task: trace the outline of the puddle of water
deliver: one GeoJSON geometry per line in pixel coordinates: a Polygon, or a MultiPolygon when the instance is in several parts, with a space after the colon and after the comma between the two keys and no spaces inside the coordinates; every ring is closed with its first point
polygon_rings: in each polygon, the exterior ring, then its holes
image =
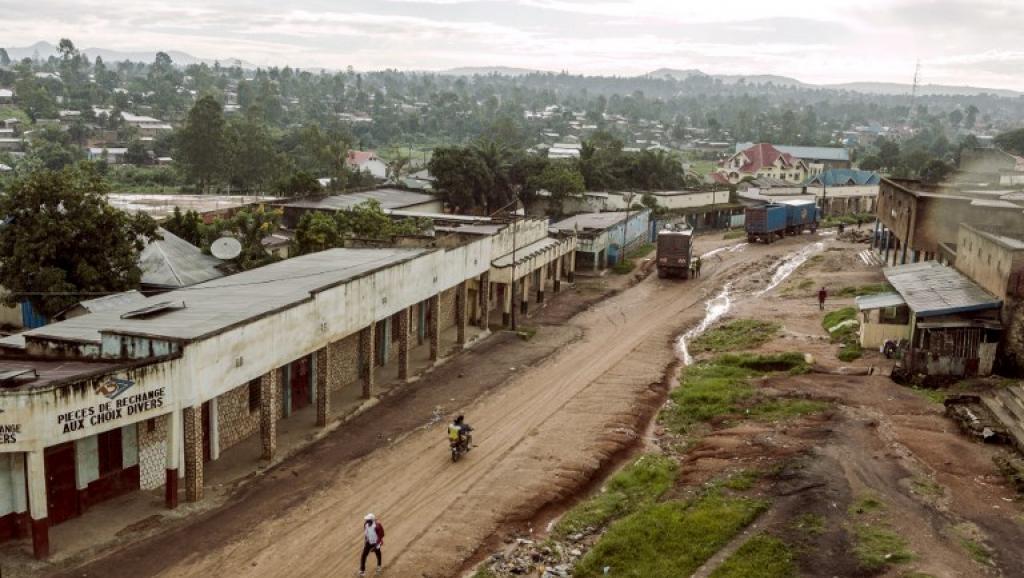
{"type": "Polygon", "coordinates": [[[676,345],[677,357],[686,365],[692,364],[693,360],[688,350],[688,342],[702,334],[713,324],[730,310],[732,306],[731,289],[731,283],[727,283],[720,293],[705,303],[705,315],[700,324],[692,328],[677,339],[676,345]]]}
{"type": "Polygon", "coordinates": [[[787,255],[776,267],[771,280],[767,286],[755,294],[757,296],[763,295],[776,287],[788,278],[791,274],[808,260],[813,255],[820,252],[824,249],[824,243],[820,242],[816,242],[808,245],[802,248],[797,252],[787,255]]]}

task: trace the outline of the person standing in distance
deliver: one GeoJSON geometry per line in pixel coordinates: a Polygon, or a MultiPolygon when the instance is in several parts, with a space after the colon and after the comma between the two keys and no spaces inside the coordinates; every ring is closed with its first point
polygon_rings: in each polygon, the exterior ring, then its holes
{"type": "Polygon", "coordinates": [[[366,563],[368,555],[372,552],[375,554],[377,562],[376,574],[381,574],[382,570],[382,554],[381,549],[383,544],[384,534],[384,529],[382,525],[371,512],[365,516],[363,525],[364,547],[361,555],[360,564],[359,576],[365,576],[366,563]]]}
{"type": "Polygon", "coordinates": [[[819,310],[825,310],[825,304],[828,294],[826,287],[822,287],[818,292],[818,296],[819,310]]]}

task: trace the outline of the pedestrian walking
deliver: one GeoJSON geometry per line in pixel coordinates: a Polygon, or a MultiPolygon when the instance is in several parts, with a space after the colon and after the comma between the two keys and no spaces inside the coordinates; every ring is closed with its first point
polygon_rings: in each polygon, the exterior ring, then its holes
{"type": "Polygon", "coordinates": [[[695,262],[695,276],[699,278],[700,276],[702,264],[702,258],[698,256],[695,262]]]}
{"type": "Polygon", "coordinates": [[[856,219],[857,229],[860,230],[863,222],[863,218],[859,217],[856,219]]]}
{"type": "Polygon", "coordinates": [[[366,564],[367,559],[370,552],[374,552],[377,562],[376,574],[382,573],[382,554],[381,549],[383,544],[384,534],[384,529],[379,520],[377,520],[374,514],[370,513],[365,516],[363,528],[364,542],[364,547],[361,555],[360,564],[359,576],[365,576],[366,564]]]}
{"type": "Polygon", "coordinates": [[[826,301],[828,294],[826,288],[822,287],[818,292],[819,310],[824,310],[826,301]]]}

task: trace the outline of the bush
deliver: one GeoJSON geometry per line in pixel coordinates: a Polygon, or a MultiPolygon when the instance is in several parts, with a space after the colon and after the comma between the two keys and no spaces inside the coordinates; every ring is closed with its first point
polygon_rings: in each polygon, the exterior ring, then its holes
{"type": "Polygon", "coordinates": [[[631,273],[634,269],[635,265],[633,260],[627,258],[615,264],[612,268],[612,270],[614,273],[622,275],[631,273]]]}

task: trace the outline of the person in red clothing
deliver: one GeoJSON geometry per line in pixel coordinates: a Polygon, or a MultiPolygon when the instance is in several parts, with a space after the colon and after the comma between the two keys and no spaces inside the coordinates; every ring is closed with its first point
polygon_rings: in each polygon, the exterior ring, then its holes
{"type": "Polygon", "coordinates": [[[383,544],[384,534],[384,529],[382,525],[376,518],[373,513],[365,515],[363,528],[364,542],[364,547],[361,555],[359,576],[365,576],[365,568],[368,555],[371,551],[375,554],[377,561],[377,565],[376,574],[382,573],[382,556],[381,549],[383,544]]]}
{"type": "Polygon", "coordinates": [[[819,309],[824,310],[825,303],[828,295],[826,288],[822,287],[819,291],[818,294],[819,309]]]}

